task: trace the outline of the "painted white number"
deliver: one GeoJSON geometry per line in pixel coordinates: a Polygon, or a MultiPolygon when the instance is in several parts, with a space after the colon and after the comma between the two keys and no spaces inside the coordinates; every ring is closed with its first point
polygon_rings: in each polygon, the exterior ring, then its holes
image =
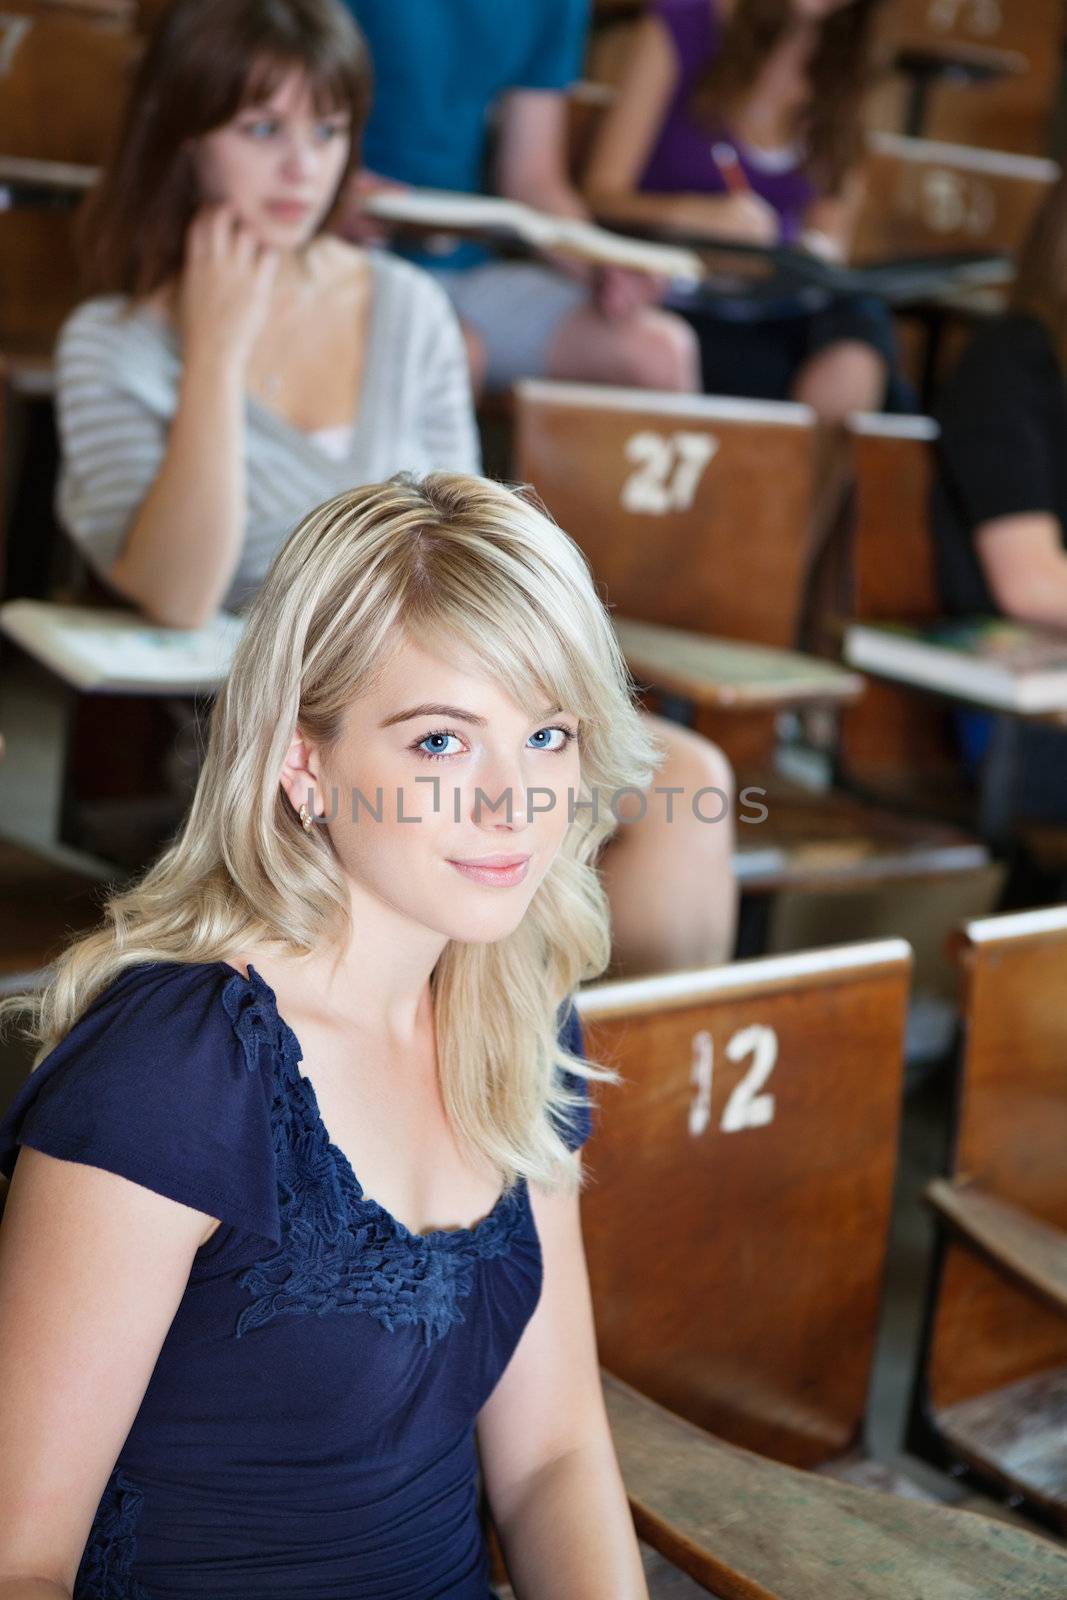
{"type": "Polygon", "coordinates": [[[689,1133],[696,1138],[704,1133],[709,1125],[713,1068],[713,1046],[710,1033],[702,1030],[693,1037],[693,1062],[689,1078],[695,1091],[689,1110],[689,1133]]]}
{"type": "Polygon", "coordinates": [[[989,38],[999,33],[1003,25],[1003,13],[1001,0],[933,0],[928,12],[928,19],[932,27],[948,33],[960,25],[974,35],[989,38]]]}
{"type": "Polygon", "coordinates": [[[746,1128],[767,1126],[775,1116],[775,1097],[768,1093],[761,1093],[777,1061],[778,1043],[776,1033],[766,1026],[754,1025],[736,1033],[728,1043],[726,1053],[731,1062],[740,1062],[751,1053],[753,1057],[752,1066],[730,1096],[724,1111],[720,1126],[723,1132],[736,1132],[746,1128]]]}
{"type": "MultiPolygon", "coordinates": [[[[774,1119],[776,1107],[775,1095],[764,1091],[778,1058],[778,1039],[773,1029],[762,1025],[753,1025],[734,1033],[726,1047],[726,1055],[731,1062],[739,1063],[752,1056],[752,1065],[728,1098],[719,1126],[722,1132],[731,1133],[769,1125],[774,1119]]],[[[689,1109],[689,1132],[694,1138],[702,1135],[710,1124],[714,1058],[714,1048],[710,1033],[702,1031],[693,1036],[690,1081],[694,1090],[689,1109]]]]}
{"type": "Polygon", "coordinates": [[[948,169],[934,168],[922,175],[921,201],[924,220],[933,231],[944,234],[965,231],[975,237],[987,236],[996,221],[996,199],[991,187],[976,180],[967,181],[948,169]]]}
{"type": "Polygon", "coordinates": [[[32,18],[8,13],[0,13],[0,77],[8,76],[12,72],[16,55],[23,40],[32,28],[32,18]]]}
{"type": "Polygon", "coordinates": [[[683,511],[691,508],[704,470],[719,448],[718,440],[708,434],[679,431],[667,436],[647,430],[631,436],[625,447],[626,458],[639,466],[626,480],[621,491],[621,504],[625,510],[636,513],[663,515],[671,511],[683,511]]]}

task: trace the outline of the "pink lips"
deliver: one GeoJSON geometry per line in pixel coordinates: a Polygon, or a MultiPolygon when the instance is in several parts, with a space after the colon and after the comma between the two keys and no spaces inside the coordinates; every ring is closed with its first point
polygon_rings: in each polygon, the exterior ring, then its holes
{"type": "Polygon", "coordinates": [[[529,855],[518,856],[496,855],[472,861],[449,861],[455,868],[466,876],[491,886],[510,886],[522,882],[528,872],[529,855]]]}
{"type": "Polygon", "coordinates": [[[266,202],[266,209],[273,215],[283,220],[294,221],[303,219],[311,210],[310,202],[294,200],[277,200],[266,202]]]}

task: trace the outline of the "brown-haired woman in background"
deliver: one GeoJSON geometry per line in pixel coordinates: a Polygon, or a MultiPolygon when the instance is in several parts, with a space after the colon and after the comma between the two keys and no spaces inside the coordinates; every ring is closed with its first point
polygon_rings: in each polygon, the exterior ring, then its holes
{"type": "MultiPolygon", "coordinates": [[[[605,119],[587,171],[587,192],[598,214],[618,221],[647,222],[759,244],[796,244],[832,260],[846,256],[859,193],[856,171],[862,140],[861,110],[872,76],[874,22],[881,0],[657,0],[636,30],[633,51],[615,103],[605,119]]],[[[704,386],[709,391],[805,402],[833,420],[855,410],[877,409],[886,401],[895,355],[891,321],[885,306],[869,296],[825,297],[817,310],[808,298],[763,308],[677,302],[701,334],[704,386]]]]}
{"type": "MultiPolygon", "coordinates": [[[[219,606],[241,610],[253,598],[275,553],[310,507],[346,489],[402,472],[478,471],[479,455],[465,350],[454,310],[430,274],[385,252],[360,250],[324,232],[335,198],[354,166],[371,85],[362,35],[335,0],[177,0],[163,15],[137,78],[116,157],[84,219],[84,240],[98,294],[75,311],[61,333],[57,354],[61,468],[57,505],[67,529],[99,576],[153,619],[182,628],[203,624],[219,606]]],[[[667,759],[656,781],[689,792],[719,788],[727,814],[716,827],[652,803],[645,817],[624,815],[602,862],[611,897],[617,963],[625,971],[667,970],[726,959],[732,950],[735,903],[731,862],[732,773],[718,748],[688,729],[656,719],[667,759]]]]}
{"type": "MultiPolygon", "coordinates": [[[[958,616],[996,615],[1067,630],[1067,179],[1064,175],[1052,189],[1037,216],[1023,250],[1007,313],[985,324],[967,348],[944,389],[935,413],[940,423],[939,472],[930,503],[941,596],[947,611],[958,616]]],[[[1067,812],[1067,734],[1053,727],[1027,723],[1019,727],[1020,769],[1017,796],[1019,812],[1032,817],[1061,821],[1067,812]]],[[[965,754],[974,763],[985,751],[991,723],[983,713],[965,713],[959,720],[965,754]]]]}
{"type": "Polygon", "coordinates": [[[362,38],[348,14],[332,0],[177,0],[162,16],[138,73],[116,155],[84,218],[84,242],[96,296],[78,308],[62,330],[56,356],[62,459],[58,501],[62,522],[100,577],[150,616],[176,626],[197,626],[221,604],[239,608],[256,591],[274,554],[308,507],[345,488],[403,471],[478,470],[478,456],[464,346],[451,305],[430,276],[393,257],[361,251],[324,231],[339,190],[355,165],[370,94],[370,68],[362,38]]]}

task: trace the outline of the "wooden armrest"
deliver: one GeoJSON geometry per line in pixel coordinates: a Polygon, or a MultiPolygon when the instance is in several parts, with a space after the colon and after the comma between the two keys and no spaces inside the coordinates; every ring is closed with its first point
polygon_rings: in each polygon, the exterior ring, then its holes
{"type": "Polygon", "coordinates": [[[938,1213],[977,1254],[1059,1312],[1067,1314],[1067,1233],[990,1193],[975,1183],[936,1179],[926,1189],[927,1198],[938,1213]]]}
{"type": "Polygon", "coordinates": [[[713,637],[690,631],[617,617],[615,621],[616,632],[632,673],[656,688],[682,695],[698,706],[722,710],[751,710],[810,703],[849,703],[858,699],[865,689],[863,675],[830,662],[789,651],[713,637]]]}
{"type": "Polygon", "coordinates": [[[1067,1554],[1038,1537],[972,1513],[861,1488],[790,1468],[728,1445],[674,1415],[606,1373],[603,1392],[638,1535],[721,1600],[914,1600],[917,1595],[979,1594],[986,1600],[1012,1600],[1067,1591],[1067,1554]]]}
{"type": "Polygon", "coordinates": [[[24,185],[31,188],[80,193],[92,187],[99,175],[99,169],[95,166],[31,158],[0,155],[0,182],[7,184],[24,185]]]}
{"type": "Polygon", "coordinates": [[[1017,51],[953,41],[940,44],[930,42],[903,46],[897,53],[894,64],[900,72],[936,78],[942,76],[965,78],[978,83],[1025,75],[1029,66],[1026,57],[1017,51]]]}

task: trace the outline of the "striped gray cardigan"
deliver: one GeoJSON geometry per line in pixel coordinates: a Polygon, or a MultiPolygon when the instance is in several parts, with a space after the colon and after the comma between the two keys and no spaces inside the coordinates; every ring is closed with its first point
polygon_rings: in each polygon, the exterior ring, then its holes
{"type": "MultiPolygon", "coordinates": [[[[256,592],[277,549],[307,511],[338,492],[406,470],[419,474],[438,469],[478,472],[479,455],[465,351],[456,317],[443,291],[427,272],[383,252],[371,251],[372,299],[369,339],[351,449],[344,459],[332,459],[313,440],[249,395],[246,400],[247,503],[244,547],[224,607],[239,610],[256,592]]],[[[60,520],[95,571],[103,578],[120,551],[129,525],[160,469],[177,400],[181,368],[178,338],[148,309],[128,313],[125,297],[107,296],[84,302],[64,323],[57,346],[57,406],[61,453],[56,505],[60,520]]]]}

